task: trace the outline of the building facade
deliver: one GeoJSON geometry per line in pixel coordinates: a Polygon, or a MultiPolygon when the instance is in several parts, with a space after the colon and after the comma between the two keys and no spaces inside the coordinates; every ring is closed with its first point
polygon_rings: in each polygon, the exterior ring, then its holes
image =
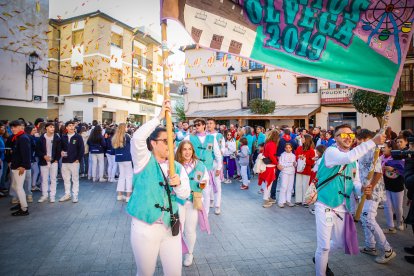
{"type": "Polygon", "coordinates": [[[163,94],[162,55],[159,41],[144,31],[133,28],[97,10],[97,12],[63,20],[50,20],[49,34],[48,99],[53,106],[51,113],[57,118],[64,121],[75,118],[85,122],[96,120],[100,122],[125,122],[127,119],[132,122],[144,123],[158,114],[162,102],[163,94]]]}
{"type": "MultiPolygon", "coordinates": [[[[198,48],[193,45],[182,48],[186,57],[186,84],[188,92],[184,97],[186,115],[190,120],[199,117],[211,117],[231,123],[236,123],[240,125],[261,125],[266,127],[286,125],[303,127],[318,126],[326,128],[349,122],[353,127],[360,126],[371,129],[378,129],[379,125],[376,119],[368,115],[358,113],[353,106],[350,99],[354,90],[345,86],[291,73],[286,71],[263,66],[255,62],[244,60],[239,57],[198,48]],[[264,115],[252,113],[248,106],[252,99],[264,99],[276,101],[276,108],[273,113],[264,115]]],[[[414,110],[413,101],[406,92],[406,103],[403,108],[391,115],[390,125],[394,131],[409,127],[414,110]]]]}

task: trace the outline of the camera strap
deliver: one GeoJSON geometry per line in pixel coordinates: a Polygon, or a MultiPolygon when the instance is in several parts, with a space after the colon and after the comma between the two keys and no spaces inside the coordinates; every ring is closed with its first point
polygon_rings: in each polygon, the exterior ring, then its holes
{"type": "MultiPolygon", "coordinates": [[[[172,204],[171,197],[170,184],[169,186],[168,181],[159,163],[158,164],[158,165],[160,169],[164,179],[165,184],[163,185],[166,191],[168,199],[169,206],[170,220],[170,224],[174,219],[173,209],[172,204]]],[[[172,228],[173,226],[174,225],[170,225],[171,227],[172,228]]]]}

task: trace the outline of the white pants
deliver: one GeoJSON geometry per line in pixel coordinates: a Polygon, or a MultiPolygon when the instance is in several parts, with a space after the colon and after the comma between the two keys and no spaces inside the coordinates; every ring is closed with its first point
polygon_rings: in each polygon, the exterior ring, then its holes
{"type": "Polygon", "coordinates": [[[95,179],[103,179],[104,171],[104,154],[102,153],[98,154],[90,154],[92,157],[92,178],[95,179]]]}
{"type": "Polygon", "coordinates": [[[241,165],[241,173],[242,181],[243,185],[247,186],[249,185],[248,172],[247,174],[248,166],[246,165],[247,166],[241,165]]]}
{"type": "Polygon", "coordinates": [[[36,158],[36,162],[33,162],[31,165],[31,174],[32,181],[31,185],[32,187],[36,187],[38,177],[39,177],[40,172],[38,162],[38,158],[36,158]]]}
{"type": "Polygon", "coordinates": [[[30,170],[26,170],[26,173],[24,183],[24,189],[27,196],[32,196],[32,194],[33,194],[31,190],[32,186],[32,177],[31,168],[30,170]]]}
{"type": "MultiPolygon", "coordinates": [[[[19,176],[19,171],[17,170],[11,170],[12,176],[11,174],[12,188],[16,194],[19,201],[20,201],[20,205],[23,210],[27,210],[28,204],[27,205],[26,195],[24,189],[24,185],[27,171],[25,170],[23,174],[19,176]]],[[[27,172],[30,173],[30,172],[31,171],[27,172]]]]}
{"type": "Polygon", "coordinates": [[[88,169],[87,167],[88,174],[88,178],[92,178],[93,177],[92,170],[92,155],[90,152],[88,155],[88,169]]]}
{"type": "Polygon", "coordinates": [[[196,230],[198,222],[198,210],[197,210],[193,208],[193,203],[190,201],[186,201],[185,206],[179,205],[180,211],[180,222],[184,231],[183,235],[187,246],[188,247],[189,255],[193,253],[196,241],[196,230]]]}
{"type": "MultiPolygon", "coordinates": [[[[317,276],[326,276],[326,268],[328,263],[329,253],[332,245],[332,250],[343,248],[344,244],[344,220],[342,220],[330,209],[318,202],[315,205],[315,216],[316,224],[317,244],[317,248],[315,254],[315,268],[317,276]]],[[[345,217],[345,210],[343,206],[334,211],[344,219],[345,217]]]]}
{"type": "Polygon", "coordinates": [[[280,171],[279,177],[281,182],[278,203],[280,204],[284,204],[287,202],[291,202],[292,191],[294,182],[295,176],[294,174],[288,174],[281,172],[280,171]]]}
{"type": "Polygon", "coordinates": [[[210,204],[210,197],[212,186],[211,182],[209,182],[209,184],[202,190],[203,202],[203,206],[207,215],[209,214],[210,204]]]}
{"type": "Polygon", "coordinates": [[[131,244],[137,268],[137,275],[142,276],[150,276],[154,275],[158,254],[160,257],[164,275],[169,276],[180,276],[182,272],[182,253],[181,234],[172,237],[171,229],[162,224],[155,223],[150,225],[135,218],[132,218],[131,225],[131,244]]]}
{"type": "MultiPolygon", "coordinates": [[[[211,187],[210,198],[214,198],[214,206],[216,207],[220,207],[221,205],[222,186],[221,183],[221,175],[213,177],[215,178],[214,179],[216,186],[217,191],[214,194],[214,189],[215,188],[211,187]]],[[[214,174],[215,175],[215,171],[214,174]]]]}
{"type": "Polygon", "coordinates": [[[117,162],[119,165],[120,172],[117,187],[117,191],[120,192],[132,192],[132,183],[133,173],[132,162],[130,161],[126,161],[122,162],[117,162]]]}
{"type": "Polygon", "coordinates": [[[377,211],[379,203],[372,200],[366,200],[363,209],[361,217],[361,221],[364,232],[365,238],[365,246],[368,248],[376,248],[376,243],[381,250],[389,251],[391,248],[381,228],[376,221],[377,211]]]}
{"type": "Polygon", "coordinates": [[[74,196],[77,196],[79,192],[79,173],[80,163],[62,163],[62,176],[64,181],[65,195],[69,195],[71,194],[70,190],[71,186],[71,178],[72,180],[72,192],[74,196]]]}
{"type": "Polygon", "coordinates": [[[107,174],[109,179],[109,180],[113,180],[115,177],[116,170],[117,164],[115,161],[115,155],[113,155],[107,154],[108,168],[107,174]]]}
{"type": "Polygon", "coordinates": [[[384,211],[388,227],[390,228],[394,228],[395,227],[393,217],[393,213],[397,214],[396,215],[396,219],[398,227],[403,221],[403,207],[404,191],[398,192],[393,192],[386,190],[386,199],[387,197],[384,207],[384,211]]]}
{"type": "Polygon", "coordinates": [[[59,163],[55,162],[49,165],[43,166],[40,167],[42,179],[42,196],[48,196],[49,184],[49,177],[50,179],[50,197],[53,198],[56,196],[57,175],[58,169],[58,164],[59,163]]]}
{"type": "Polygon", "coordinates": [[[263,200],[269,200],[270,197],[272,184],[268,186],[267,187],[267,183],[265,180],[262,184],[263,194],[263,200]]]}
{"type": "Polygon", "coordinates": [[[309,185],[310,177],[311,176],[296,173],[296,177],[295,194],[295,199],[296,203],[305,203],[305,193],[309,185]]]}

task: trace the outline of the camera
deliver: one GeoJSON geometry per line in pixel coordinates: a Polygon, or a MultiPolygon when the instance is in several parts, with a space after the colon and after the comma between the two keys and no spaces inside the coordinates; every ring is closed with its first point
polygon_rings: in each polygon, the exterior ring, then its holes
{"type": "Polygon", "coordinates": [[[413,148],[414,144],[414,136],[412,136],[407,138],[410,148],[407,150],[392,150],[391,153],[393,159],[401,160],[402,159],[413,159],[414,161],[414,152],[413,148]]]}

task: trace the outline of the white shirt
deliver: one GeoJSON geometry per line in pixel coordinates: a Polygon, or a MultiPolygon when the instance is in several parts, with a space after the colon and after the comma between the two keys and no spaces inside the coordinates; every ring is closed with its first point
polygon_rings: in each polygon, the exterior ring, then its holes
{"type": "Polygon", "coordinates": [[[50,138],[46,133],[44,136],[46,140],[46,155],[50,157],[52,157],[52,145],[54,136],[53,134],[50,138]]]}
{"type": "Polygon", "coordinates": [[[286,174],[293,174],[295,173],[295,169],[294,162],[296,162],[296,158],[295,154],[291,153],[283,152],[279,158],[279,164],[283,166],[282,172],[286,174]]]}
{"type": "Polygon", "coordinates": [[[229,156],[235,153],[236,151],[236,143],[234,139],[230,139],[232,140],[227,140],[225,143],[224,151],[223,156],[229,156]]]}
{"type": "MultiPolygon", "coordinates": [[[[143,170],[150,160],[151,154],[147,147],[146,140],[149,135],[154,131],[156,127],[160,125],[160,121],[157,117],[144,124],[135,132],[131,141],[131,151],[132,159],[134,166],[134,173],[138,173],[143,170]]],[[[181,168],[180,177],[181,184],[173,189],[177,196],[182,199],[185,199],[189,197],[191,191],[188,176],[184,168],[181,168]]],[[[166,162],[159,164],[161,168],[166,177],[168,174],[169,164],[166,162]]]]}

